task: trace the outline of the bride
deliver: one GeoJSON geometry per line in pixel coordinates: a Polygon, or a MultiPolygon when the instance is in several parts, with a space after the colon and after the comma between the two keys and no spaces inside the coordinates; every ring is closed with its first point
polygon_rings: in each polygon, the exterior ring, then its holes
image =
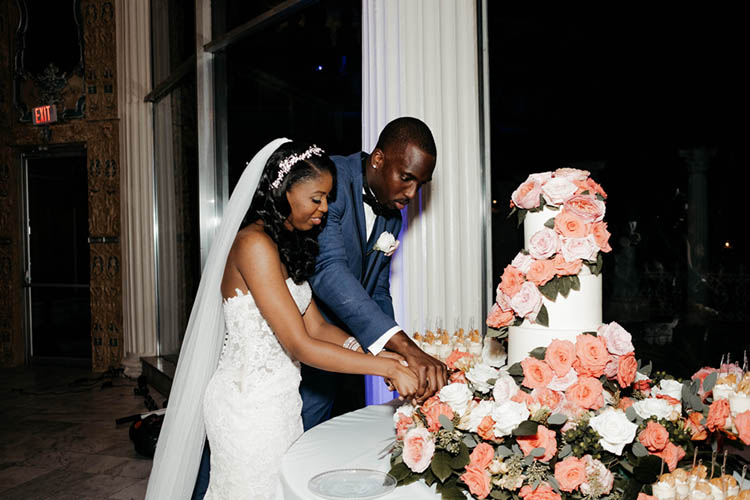
{"type": "Polygon", "coordinates": [[[325,219],[329,194],[334,192],[335,166],[319,147],[277,139],[263,148],[246,167],[225,210],[223,220],[210,251],[187,328],[147,490],[146,499],[188,499],[191,495],[206,435],[211,449],[211,474],[206,499],[283,499],[279,472],[282,455],[301,433],[300,363],[342,373],[379,375],[389,379],[403,397],[416,393],[418,378],[394,356],[365,355],[356,340],[324,320],[316,305],[306,279],[312,274],[318,247],[316,237],[325,219]],[[239,229],[244,217],[246,225],[239,229]]]}

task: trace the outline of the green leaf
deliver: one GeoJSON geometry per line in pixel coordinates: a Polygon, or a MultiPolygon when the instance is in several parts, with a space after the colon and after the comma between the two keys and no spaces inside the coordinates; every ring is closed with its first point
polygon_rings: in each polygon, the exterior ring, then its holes
{"type": "Polygon", "coordinates": [[[439,417],[439,421],[443,428],[444,428],[448,431],[452,431],[454,430],[454,426],[452,422],[446,415],[440,413],[439,417]]]}
{"type": "Polygon", "coordinates": [[[538,347],[529,352],[530,356],[535,358],[539,360],[544,360],[546,352],[546,347],[538,347]]]}
{"type": "Polygon", "coordinates": [[[433,457],[430,467],[435,476],[442,483],[454,472],[450,464],[451,462],[451,457],[449,453],[442,451],[437,451],[433,457]]]}
{"type": "Polygon", "coordinates": [[[583,334],[590,335],[594,337],[598,337],[598,332],[594,331],[585,331],[581,333],[583,334]]]}
{"type": "Polygon", "coordinates": [[[524,318],[520,317],[516,317],[512,325],[513,326],[520,326],[523,324],[524,318]]]}
{"type": "Polygon", "coordinates": [[[633,469],[633,477],[640,482],[646,484],[651,484],[655,482],[661,470],[661,459],[653,455],[648,455],[648,456],[640,458],[638,464],[633,469]]]}
{"type": "Polygon", "coordinates": [[[521,362],[517,362],[515,363],[509,367],[508,371],[509,375],[514,376],[523,376],[523,369],[520,363],[521,362]]]}
{"type": "Polygon", "coordinates": [[[601,273],[603,266],[603,255],[600,251],[597,256],[596,267],[594,272],[592,273],[596,276],[597,276],[601,273]]]}
{"type": "Polygon", "coordinates": [[[517,212],[517,208],[515,206],[513,207],[512,207],[509,213],[506,218],[510,218],[517,212]]]}
{"type": "Polygon", "coordinates": [[[469,448],[473,448],[476,447],[478,443],[477,442],[473,435],[468,433],[463,436],[462,442],[469,448]]]}
{"type": "Polygon", "coordinates": [[[546,227],[552,229],[554,229],[555,222],[555,218],[553,217],[549,219],[544,223],[545,228],[546,227]]]}
{"type": "Polygon", "coordinates": [[[652,369],[652,364],[649,360],[649,364],[639,370],[640,373],[645,376],[648,377],[650,376],[652,369]]]}
{"type": "Polygon", "coordinates": [[[456,484],[449,486],[443,486],[440,491],[441,496],[442,500],[466,500],[466,498],[462,491],[456,484]]]}
{"type": "Polygon", "coordinates": [[[522,455],[522,451],[517,443],[514,443],[511,448],[514,454],[518,455],[522,455]]]}
{"type": "Polygon", "coordinates": [[[571,289],[572,283],[572,279],[567,276],[556,278],[559,284],[558,289],[559,287],[559,293],[565,298],[567,298],[571,289]]]}
{"type": "Polygon", "coordinates": [[[460,446],[459,454],[451,458],[450,466],[455,470],[459,470],[465,468],[470,462],[470,456],[469,449],[463,442],[460,446]]]}
{"type": "Polygon", "coordinates": [[[537,458],[541,457],[546,453],[546,449],[543,447],[538,447],[531,450],[530,455],[531,456],[535,458],[537,458]]]}
{"type": "Polygon", "coordinates": [[[547,481],[553,488],[558,494],[561,494],[558,481],[556,479],[553,474],[549,474],[547,477],[547,481]]]}
{"type": "Polygon", "coordinates": [[[626,416],[631,422],[635,422],[636,421],[638,416],[636,411],[634,410],[636,409],[631,406],[627,408],[625,412],[626,416]]]}
{"type": "Polygon", "coordinates": [[[545,305],[542,305],[539,311],[535,320],[535,323],[545,327],[549,327],[549,321],[548,312],[545,305]]]}
{"type": "Polygon", "coordinates": [[[606,200],[600,193],[596,193],[595,197],[596,195],[597,200],[602,201],[606,201],[606,200]]]}
{"type": "Polygon", "coordinates": [[[569,418],[565,415],[560,413],[554,413],[549,416],[547,422],[550,425],[563,425],[568,419],[569,418]]]}
{"type": "Polygon", "coordinates": [[[523,457],[525,458],[522,461],[522,463],[526,466],[527,466],[531,465],[534,461],[534,457],[530,456],[523,457]]]}
{"type": "Polygon", "coordinates": [[[713,390],[714,386],[715,387],[718,376],[718,372],[713,372],[706,376],[702,384],[704,393],[707,393],[713,390]]]}
{"type": "Polygon", "coordinates": [[[572,290],[579,291],[580,289],[581,284],[580,283],[580,279],[578,275],[575,275],[570,277],[572,281],[572,285],[571,286],[572,290]]]}
{"type": "Polygon", "coordinates": [[[490,497],[496,500],[509,500],[511,497],[510,493],[504,490],[492,490],[490,494],[490,497]]]}
{"type": "Polygon", "coordinates": [[[531,436],[536,435],[539,423],[531,420],[527,420],[522,422],[513,430],[512,434],[515,436],[531,436]]]}
{"type": "Polygon", "coordinates": [[[555,301],[559,291],[558,286],[558,281],[555,279],[549,281],[545,284],[538,287],[539,291],[547,298],[551,301],[555,301]]]}
{"type": "Polygon", "coordinates": [[[521,227],[523,224],[526,216],[527,210],[518,210],[517,214],[518,218],[518,227],[521,227]]]}
{"type": "Polygon", "coordinates": [[[565,444],[560,450],[558,454],[559,458],[564,458],[571,454],[572,453],[572,449],[571,445],[567,444],[565,444]]]}
{"type": "Polygon", "coordinates": [[[405,479],[412,474],[412,472],[405,463],[401,462],[401,463],[394,464],[392,468],[390,469],[389,474],[393,476],[399,483],[405,479]]]}
{"type": "Polygon", "coordinates": [[[632,451],[635,456],[639,458],[645,457],[649,455],[648,451],[644,445],[638,441],[637,441],[633,443],[632,447],[632,451]]]}
{"type": "Polygon", "coordinates": [[[498,457],[502,457],[504,458],[513,455],[513,453],[511,449],[510,449],[504,445],[500,445],[496,450],[496,454],[498,457]]]}
{"type": "Polygon", "coordinates": [[[490,338],[496,338],[500,339],[504,338],[508,336],[508,326],[497,329],[489,327],[488,326],[486,336],[490,338]]]}

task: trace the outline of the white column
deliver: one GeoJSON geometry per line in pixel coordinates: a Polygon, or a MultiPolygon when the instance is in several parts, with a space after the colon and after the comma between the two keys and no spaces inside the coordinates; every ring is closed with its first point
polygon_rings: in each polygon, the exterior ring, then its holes
{"type": "Polygon", "coordinates": [[[154,246],[153,161],[153,104],[144,102],[144,98],[151,88],[151,67],[150,4],[149,0],[116,0],[117,72],[121,179],[121,215],[122,219],[121,242],[123,266],[123,310],[125,358],[123,363],[129,376],[140,374],[140,356],[156,354],[156,288],[154,246]]]}
{"type": "Polygon", "coordinates": [[[433,132],[438,150],[437,165],[432,182],[422,190],[419,200],[412,203],[404,214],[404,228],[400,237],[402,245],[393,262],[391,278],[391,289],[397,321],[410,335],[415,330],[435,329],[436,323],[452,332],[457,327],[482,329],[485,315],[487,246],[489,235],[487,190],[488,176],[482,166],[483,155],[480,98],[480,64],[482,59],[478,54],[479,32],[477,6],[475,0],[363,0],[363,150],[371,151],[382,128],[391,120],[400,116],[414,116],[426,122],[433,132]]]}

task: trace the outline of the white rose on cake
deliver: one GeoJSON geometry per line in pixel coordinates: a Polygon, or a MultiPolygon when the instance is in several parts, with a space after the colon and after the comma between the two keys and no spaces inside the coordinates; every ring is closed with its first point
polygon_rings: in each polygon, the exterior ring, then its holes
{"type": "Polygon", "coordinates": [[[490,381],[494,381],[498,376],[498,370],[490,366],[483,363],[481,363],[472,367],[466,374],[466,378],[472,385],[474,389],[482,393],[486,393],[490,391],[492,387],[490,381]]]}
{"type": "Polygon", "coordinates": [[[638,426],[629,421],[627,417],[623,411],[610,408],[590,419],[589,424],[601,437],[599,441],[600,445],[606,450],[617,455],[621,455],[625,445],[633,442],[638,426]]]}
{"type": "Polygon", "coordinates": [[[391,232],[384,231],[378,238],[372,250],[383,252],[388,257],[392,256],[398,247],[400,243],[394,236],[391,232]]]}
{"type": "Polygon", "coordinates": [[[493,428],[496,437],[501,437],[510,435],[515,428],[522,422],[528,419],[530,414],[525,404],[512,401],[507,401],[496,406],[491,415],[492,419],[496,422],[493,428]]]}
{"type": "Polygon", "coordinates": [[[559,239],[558,235],[554,230],[545,227],[532,235],[529,241],[529,252],[531,257],[538,260],[543,260],[552,256],[558,251],[559,245],[559,239]]]}
{"type": "Polygon", "coordinates": [[[472,393],[466,384],[460,383],[453,383],[445,386],[439,391],[438,396],[441,401],[449,405],[453,411],[460,415],[464,414],[470,401],[472,400],[472,393]]]}
{"type": "Polygon", "coordinates": [[[542,185],[542,192],[547,204],[558,206],[563,204],[575,194],[579,187],[566,177],[553,177],[542,185]]]}

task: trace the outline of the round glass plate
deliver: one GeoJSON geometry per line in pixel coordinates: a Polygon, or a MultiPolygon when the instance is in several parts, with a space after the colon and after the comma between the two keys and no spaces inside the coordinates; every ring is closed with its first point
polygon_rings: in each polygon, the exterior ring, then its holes
{"type": "Polygon", "coordinates": [[[348,499],[365,500],[378,498],[389,493],[395,489],[397,481],[393,476],[380,471],[369,469],[340,469],[325,472],[317,475],[310,479],[308,483],[309,490],[320,497],[331,500],[339,500],[348,499]]]}

